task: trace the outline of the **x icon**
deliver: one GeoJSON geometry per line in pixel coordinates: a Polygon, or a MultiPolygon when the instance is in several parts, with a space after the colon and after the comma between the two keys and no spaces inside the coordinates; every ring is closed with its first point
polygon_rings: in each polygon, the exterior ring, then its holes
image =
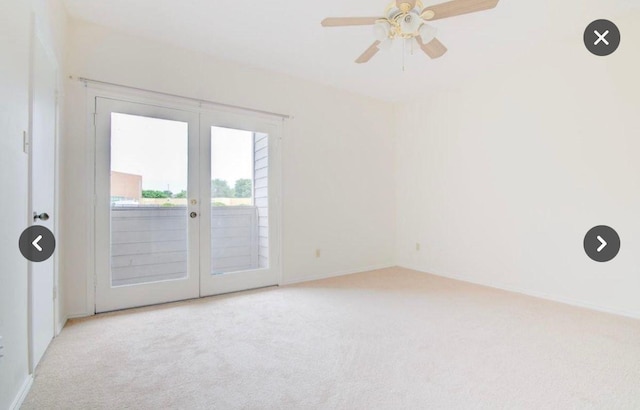
{"type": "Polygon", "coordinates": [[[604,38],[609,34],[609,30],[607,30],[602,34],[601,34],[596,30],[594,30],[594,34],[598,37],[596,41],[595,40],[594,45],[598,45],[601,41],[606,45],[609,45],[609,42],[604,38]]]}
{"type": "Polygon", "coordinates": [[[603,19],[592,21],[585,29],[583,35],[583,42],[588,51],[594,55],[599,56],[607,56],[615,52],[620,44],[621,36],[618,27],[611,21],[603,19]]]}

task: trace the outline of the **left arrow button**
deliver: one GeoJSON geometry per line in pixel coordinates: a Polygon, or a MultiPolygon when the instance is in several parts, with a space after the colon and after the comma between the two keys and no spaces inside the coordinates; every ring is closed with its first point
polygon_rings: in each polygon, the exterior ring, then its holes
{"type": "Polygon", "coordinates": [[[40,253],[43,249],[43,248],[37,244],[42,239],[42,235],[38,235],[36,239],[32,242],[32,244],[40,253]]]}
{"type": "Polygon", "coordinates": [[[40,225],[33,225],[23,231],[19,239],[19,248],[22,255],[27,259],[33,262],[41,262],[50,258],[55,251],[56,243],[53,233],[45,227],[40,225]]]}

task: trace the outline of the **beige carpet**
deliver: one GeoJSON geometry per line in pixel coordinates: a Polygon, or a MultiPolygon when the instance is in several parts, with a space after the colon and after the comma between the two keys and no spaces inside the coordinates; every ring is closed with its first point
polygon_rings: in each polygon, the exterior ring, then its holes
{"type": "Polygon", "coordinates": [[[27,409],[236,409],[271,408],[286,409],[315,408],[336,409],[459,408],[577,408],[640,409],[640,321],[605,314],[397,268],[377,271],[308,283],[107,314],[70,322],[51,346],[36,373],[35,383],[23,407],[27,409]]]}

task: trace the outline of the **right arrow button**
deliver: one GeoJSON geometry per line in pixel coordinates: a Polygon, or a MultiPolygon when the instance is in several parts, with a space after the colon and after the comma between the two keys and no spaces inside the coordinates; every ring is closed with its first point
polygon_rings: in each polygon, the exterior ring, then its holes
{"type": "Polygon", "coordinates": [[[620,238],[616,231],[609,226],[599,225],[589,230],[584,238],[583,244],[586,254],[593,260],[599,262],[606,262],[611,260],[616,257],[620,249],[620,238]]]}

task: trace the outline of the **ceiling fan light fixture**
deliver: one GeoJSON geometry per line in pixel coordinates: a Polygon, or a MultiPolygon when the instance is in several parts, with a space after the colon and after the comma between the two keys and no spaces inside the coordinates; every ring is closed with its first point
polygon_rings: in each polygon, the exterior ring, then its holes
{"type": "Polygon", "coordinates": [[[433,40],[436,37],[437,33],[437,29],[434,27],[427,24],[423,24],[420,28],[419,30],[419,34],[421,38],[423,43],[426,44],[433,40]]]}
{"type": "Polygon", "coordinates": [[[440,58],[447,52],[447,48],[436,38],[437,30],[428,24],[432,21],[492,9],[498,4],[500,0],[444,0],[439,4],[434,4],[424,7],[423,0],[393,0],[387,6],[381,16],[355,17],[327,17],[321,21],[322,27],[371,26],[376,40],[354,61],[359,64],[366,63],[381,50],[391,47],[393,42],[403,41],[403,49],[406,50],[407,44],[413,53],[416,43],[421,51],[432,59],[440,58]]]}
{"type": "Polygon", "coordinates": [[[383,42],[389,38],[390,32],[390,25],[388,22],[384,21],[378,21],[380,22],[376,22],[373,26],[374,35],[377,41],[383,42]]]}
{"type": "Polygon", "coordinates": [[[401,17],[400,26],[403,33],[407,34],[411,34],[416,32],[419,28],[422,23],[422,20],[418,14],[414,12],[411,12],[401,17]]]}

